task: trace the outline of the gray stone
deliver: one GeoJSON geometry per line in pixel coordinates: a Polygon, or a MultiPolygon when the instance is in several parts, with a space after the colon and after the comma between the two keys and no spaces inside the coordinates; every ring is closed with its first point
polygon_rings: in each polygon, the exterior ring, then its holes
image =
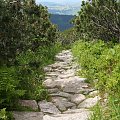
{"type": "Polygon", "coordinates": [[[36,101],[34,100],[19,100],[19,103],[21,106],[31,108],[33,110],[38,110],[38,106],[36,101]]]}
{"type": "Polygon", "coordinates": [[[48,76],[52,77],[56,77],[60,74],[57,72],[50,72],[45,74],[48,76]]]}
{"type": "Polygon", "coordinates": [[[97,91],[92,91],[94,92],[90,92],[89,95],[90,97],[94,97],[98,95],[100,93],[97,91]]]}
{"type": "Polygon", "coordinates": [[[45,115],[43,118],[43,120],[88,120],[90,118],[90,114],[92,114],[88,111],[81,111],[80,113],[66,114],[60,114],[52,116],[48,115],[45,115]]]}
{"type": "Polygon", "coordinates": [[[55,82],[51,79],[46,79],[43,83],[44,86],[48,88],[52,88],[56,87],[56,82],[55,82]]]}
{"type": "Polygon", "coordinates": [[[85,95],[81,94],[76,94],[71,97],[71,101],[77,104],[81,103],[84,99],[85,101],[85,95]]]}
{"type": "Polygon", "coordinates": [[[64,92],[73,93],[82,93],[84,90],[85,89],[81,87],[84,85],[87,85],[87,83],[84,83],[80,81],[82,80],[85,78],[81,78],[81,80],[80,79],[78,80],[76,79],[75,81],[74,77],[72,78],[71,76],[71,78],[65,81],[62,85],[62,89],[64,92]]]}
{"type": "Polygon", "coordinates": [[[72,108],[70,107],[77,106],[75,104],[68,101],[68,99],[61,97],[52,97],[52,102],[62,111],[64,111],[68,108],[72,108]]]}
{"type": "Polygon", "coordinates": [[[13,112],[13,116],[15,120],[43,120],[43,113],[39,112],[13,112]]]}
{"type": "Polygon", "coordinates": [[[87,109],[84,108],[80,109],[69,109],[66,111],[62,113],[67,114],[80,113],[86,111],[90,111],[87,109]]]}
{"type": "Polygon", "coordinates": [[[52,97],[58,97],[56,96],[61,97],[62,97],[70,99],[70,98],[72,95],[68,93],[62,92],[56,92],[58,93],[50,94],[52,97]]]}
{"type": "Polygon", "coordinates": [[[62,69],[67,70],[71,69],[73,67],[69,66],[65,66],[67,67],[62,67],[62,69]]]}
{"type": "Polygon", "coordinates": [[[90,88],[82,88],[84,89],[83,94],[85,95],[89,95],[89,93],[94,91],[96,89],[90,88]]]}
{"type": "Polygon", "coordinates": [[[40,110],[44,113],[53,114],[57,114],[61,113],[58,109],[53,103],[45,101],[42,101],[38,103],[40,110]]]}
{"type": "Polygon", "coordinates": [[[58,76],[59,78],[64,79],[71,77],[72,77],[76,74],[74,73],[68,73],[70,74],[66,73],[68,74],[63,74],[62,76],[62,74],[58,76]]]}
{"type": "Polygon", "coordinates": [[[73,59],[72,55],[68,55],[64,56],[65,55],[60,56],[56,55],[56,60],[59,61],[63,61],[61,62],[67,61],[71,62],[73,59]]]}
{"type": "Polygon", "coordinates": [[[66,62],[57,62],[48,66],[49,67],[53,68],[51,69],[57,69],[62,67],[60,66],[64,67],[68,65],[64,63],[66,62]]]}
{"type": "Polygon", "coordinates": [[[96,105],[100,99],[100,98],[101,97],[97,96],[93,98],[89,98],[85,100],[81,103],[79,104],[78,108],[90,108],[96,105]]]}
{"type": "Polygon", "coordinates": [[[49,76],[45,76],[45,80],[50,79],[51,79],[53,78],[49,76]]]}
{"type": "Polygon", "coordinates": [[[51,94],[56,93],[60,91],[58,88],[51,88],[53,89],[48,89],[48,92],[51,94]]]}

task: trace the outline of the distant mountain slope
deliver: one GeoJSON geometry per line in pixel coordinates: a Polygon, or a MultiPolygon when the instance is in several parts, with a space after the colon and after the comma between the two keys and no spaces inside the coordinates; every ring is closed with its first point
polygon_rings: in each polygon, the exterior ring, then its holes
{"type": "Polygon", "coordinates": [[[77,4],[62,4],[51,2],[43,2],[39,3],[41,4],[48,7],[48,11],[52,14],[56,14],[67,15],[73,15],[78,14],[76,13],[80,10],[81,6],[81,2],[77,4]]]}
{"type": "Polygon", "coordinates": [[[75,17],[72,15],[64,15],[52,14],[50,18],[51,22],[54,24],[58,25],[58,29],[61,31],[67,30],[68,29],[74,26],[71,24],[70,25],[70,21],[75,17]]]}

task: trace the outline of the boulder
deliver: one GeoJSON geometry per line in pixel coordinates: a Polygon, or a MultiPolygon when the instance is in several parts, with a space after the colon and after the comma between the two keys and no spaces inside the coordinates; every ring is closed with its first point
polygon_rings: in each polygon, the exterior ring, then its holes
{"type": "Polygon", "coordinates": [[[34,100],[19,100],[19,102],[20,106],[27,107],[33,110],[38,110],[38,105],[36,101],[34,100]]]}
{"type": "Polygon", "coordinates": [[[13,114],[14,119],[17,120],[43,120],[43,113],[41,112],[18,112],[14,111],[13,114]]]}
{"type": "Polygon", "coordinates": [[[44,113],[53,114],[57,114],[61,113],[58,109],[52,102],[42,101],[38,103],[40,110],[44,113]]]}
{"type": "Polygon", "coordinates": [[[100,99],[100,98],[101,97],[97,96],[93,98],[89,98],[85,100],[81,103],[79,104],[78,108],[90,108],[96,105],[100,99]]]}
{"type": "Polygon", "coordinates": [[[85,95],[81,94],[76,94],[72,96],[71,97],[71,102],[78,104],[82,102],[84,99],[85,101],[85,95]]]}

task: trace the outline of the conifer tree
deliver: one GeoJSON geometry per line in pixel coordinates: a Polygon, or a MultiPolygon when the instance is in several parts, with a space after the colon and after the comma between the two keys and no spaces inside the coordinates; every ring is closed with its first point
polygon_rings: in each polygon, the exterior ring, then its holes
{"type": "Polygon", "coordinates": [[[101,40],[109,41],[120,42],[120,0],[89,0],[86,2],[84,2],[83,1],[81,10],[79,11],[79,15],[75,18],[74,23],[77,31],[82,38],[103,39],[101,40]]]}

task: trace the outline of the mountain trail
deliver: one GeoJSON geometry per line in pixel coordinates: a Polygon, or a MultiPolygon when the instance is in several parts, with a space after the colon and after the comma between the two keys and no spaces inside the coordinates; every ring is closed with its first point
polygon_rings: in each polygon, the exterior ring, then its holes
{"type": "Polygon", "coordinates": [[[14,112],[13,111],[15,120],[88,120],[93,112],[89,109],[98,103],[97,102],[101,99],[98,95],[98,91],[97,91],[93,88],[92,88],[90,84],[86,82],[86,78],[83,78],[77,75],[77,71],[81,70],[78,64],[77,65],[72,54],[71,50],[64,50],[60,53],[58,53],[55,57],[55,63],[48,66],[44,68],[45,73],[46,71],[46,76],[44,81],[43,83],[44,85],[48,90],[50,94],[51,98],[49,102],[45,100],[43,101],[39,101],[38,103],[34,100],[22,100],[21,103],[24,106],[26,106],[30,107],[35,110],[39,109],[41,111],[39,112],[14,112]]]}

